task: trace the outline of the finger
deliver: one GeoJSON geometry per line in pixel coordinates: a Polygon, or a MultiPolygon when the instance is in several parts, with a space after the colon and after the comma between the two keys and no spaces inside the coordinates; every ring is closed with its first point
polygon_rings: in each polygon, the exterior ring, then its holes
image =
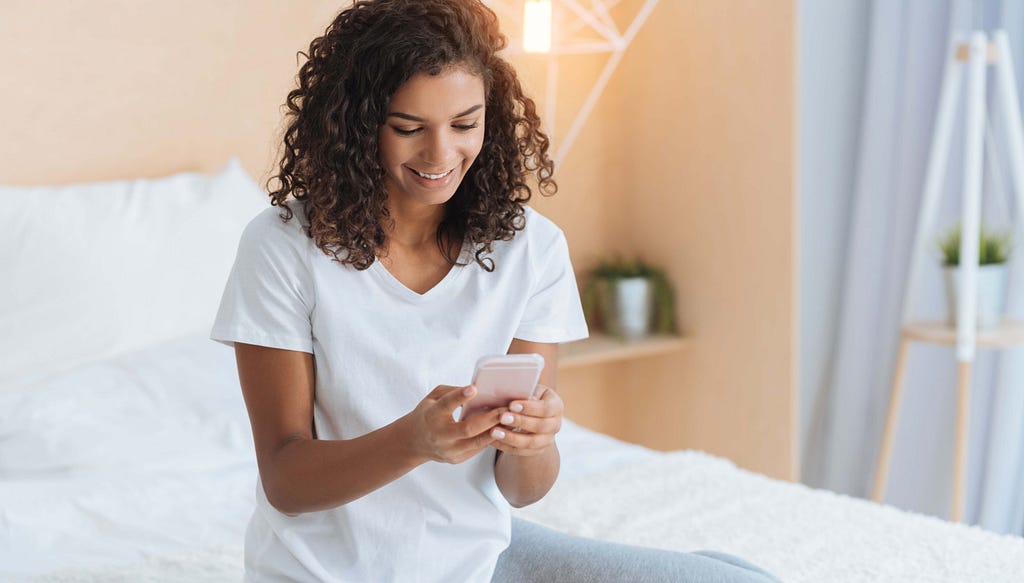
{"type": "Polygon", "coordinates": [[[556,391],[552,388],[543,385],[539,385],[543,390],[536,395],[535,399],[547,401],[557,400],[557,401],[561,402],[561,398],[556,391]]]}
{"type": "Polygon", "coordinates": [[[450,463],[459,464],[464,462],[478,455],[487,449],[495,440],[485,433],[483,437],[479,436],[459,442],[457,453],[452,456],[450,463]]]}
{"type": "Polygon", "coordinates": [[[499,419],[502,415],[507,414],[507,409],[503,408],[496,408],[496,409],[480,412],[469,417],[462,421],[462,426],[463,436],[467,438],[472,436],[476,436],[482,433],[486,433],[492,428],[500,423],[499,419]]]}
{"type": "Polygon", "coordinates": [[[533,393],[531,396],[531,400],[541,399],[549,392],[554,392],[554,389],[545,385],[538,383],[535,388],[533,393]]]}
{"type": "Polygon", "coordinates": [[[517,433],[500,428],[495,428],[490,431],[490,435],[502,445],[523,450],[544,449],[554,441],[553,435],[541,434],[517,433]]]}
{"type": "Polygon", "coordinates": [[[499,417],[500,424],[506,428],[514,429],[518,429],[523,432],[534,433],[555,434],[561,429],[561,416],[547,417],[533,417],[520,414],[504,413],[499,417]]]}
{"type": "Polygon", "coordinates": [[[449,415],[453,413],[455,409],[467,402],[476,395],[476,389],[474,385],[469,385],[464,387],[450,387],[450,390],[441,396],[438,400],[438,406],[449,415]]]}
{"type": "Polygon", "coordinates": [[[473,455],[486,448],[496,441],[489,431],[484,431],[483,433],[459,441],[458,445],[462,452],[459,456],[463,456],[466,454],[473,455]]]}
{"type": "Polygon", "coordinates": [[[473,419],[481,415],[485,415],[491,410],[487,408],[477,408],[471,409],[467,411],[464,406],[462,413],[461,411],[458,421],[461,423],[466,423],[468,420],[473,419]]]}
{"type": "MultiPolygon", "coordinates": [[[[512,412],[534,417],[551,417],[559,415],[563,412],[564,406],[560,398],[556,395],[551,398],[545,398],[540,400],[518,401],[514,401],[509,404],[509,408],[512,412]]],[[[549,394],[554,395],[551,391],[549,394]]]]}

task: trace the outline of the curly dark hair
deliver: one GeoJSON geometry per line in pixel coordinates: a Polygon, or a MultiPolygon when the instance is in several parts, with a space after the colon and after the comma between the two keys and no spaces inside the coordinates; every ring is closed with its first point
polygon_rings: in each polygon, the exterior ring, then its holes
{"type": "Polygon", "coordinates": [[[326,255],[362,271],[375,261],[375,251],[386,246],[385,225],[392,221],[385,203],[384,171],[379,158],[378,129],[384,124],[392,96],[409,79],[421,71],[434,76],[457,66],[482,77],[486,98],[486,123],[482,149],[446,207],[437,235],[437,245],[450,264],[456,264],[451,241],[466,240],[474,247],[476,260],[486,271],[494,271],[494,261],[487,257],[495,240],[511,240],[525,226],[523,206],[533,195],[527,180],[532,173],[543,196],[556,193],[548,137],[542,132],[534,101],[525,95],[514,69],[496,53],[508,45],[494,12],[479,0],[358,0],[336,17],[322,36],[314,39],[297,76],[298,87],[288,94],[284,149],[278,172],[267,181],[272,204],[282,208],[281,219],[290,221],[293,213],[285,203],[289,196],[301,201],[310,223],[308,234],[326,255]]]}

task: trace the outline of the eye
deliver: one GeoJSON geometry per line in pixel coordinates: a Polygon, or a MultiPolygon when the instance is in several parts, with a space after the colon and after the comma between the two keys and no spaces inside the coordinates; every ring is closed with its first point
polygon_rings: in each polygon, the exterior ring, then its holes
{"type": "Polygon", "coordinates": [[[458,130],[463,131],[468,131],[479,127],[479,123],[475,123],[467,125],[453,125],[452,127],[458,130]]]}
{"type": "Polygon", "coordinates": [[[423,129],[422,128],[408,129],[410,130],[403,129],[393,126],[391,126],[394,132],[400,135],[405,136],[409,136],[419,132],[423,129]]]}

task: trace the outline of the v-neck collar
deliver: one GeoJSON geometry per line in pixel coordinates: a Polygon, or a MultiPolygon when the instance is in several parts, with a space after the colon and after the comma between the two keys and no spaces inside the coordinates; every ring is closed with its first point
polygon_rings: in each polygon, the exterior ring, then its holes
{"type": "MultiPolygon", "coordinates": [[[[421,294],[409,288],[399,280],[381,263],[380,259],[375,257],[375,261],[370,265],[370,270],[377,274],[383,282],[400,296],[405,299],[412,302],[423,302],[444,296],[446,290],[454,284],[468,265],[453,265],[442,279],[427,291],[421,294]]],[[[471,246],[465,238],[456,263],[467,263],[471,246]]]]}

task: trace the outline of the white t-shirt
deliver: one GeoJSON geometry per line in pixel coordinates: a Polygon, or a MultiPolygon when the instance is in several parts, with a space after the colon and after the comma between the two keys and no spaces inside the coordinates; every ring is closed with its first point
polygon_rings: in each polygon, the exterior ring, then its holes
{"type": "MultiPolygon", "coordinates": [[[[479,356],[506,353],[513,339],[552,343],[583,339],[588,335],[564,235],[555,224],[527,206],[525,228],[510,241],[495,241],[491,255],[497,269],[488,273],[474,261],[470,245],[463,245],[459,262],[434,288],[421,295],[405,287],[377,261],[364,271],[339,264],[318,249],[302,228],[308,224],[301,203],[288,201],[295,215],[287,224],[279,218],[280,209],[272,207],[257,215],[245,229],[210,338],[231,345],[233,341],[312,353],[316,364],[314,420],[319,440],[353,439],[386,425],[407,414],[437,385],[467,385],[479,356]]],[[[471,459],[456,465],[429,462],[366,496],[334,509],[288,516],[271,507],[260,484],[257,488],[257,506],[245,536],[246,574],[249,581],[410,582],[489,581],[499,554],[509,545],[510,507],[496,486],[493,467],[496,449],[489,448],[471,459]]]]}

